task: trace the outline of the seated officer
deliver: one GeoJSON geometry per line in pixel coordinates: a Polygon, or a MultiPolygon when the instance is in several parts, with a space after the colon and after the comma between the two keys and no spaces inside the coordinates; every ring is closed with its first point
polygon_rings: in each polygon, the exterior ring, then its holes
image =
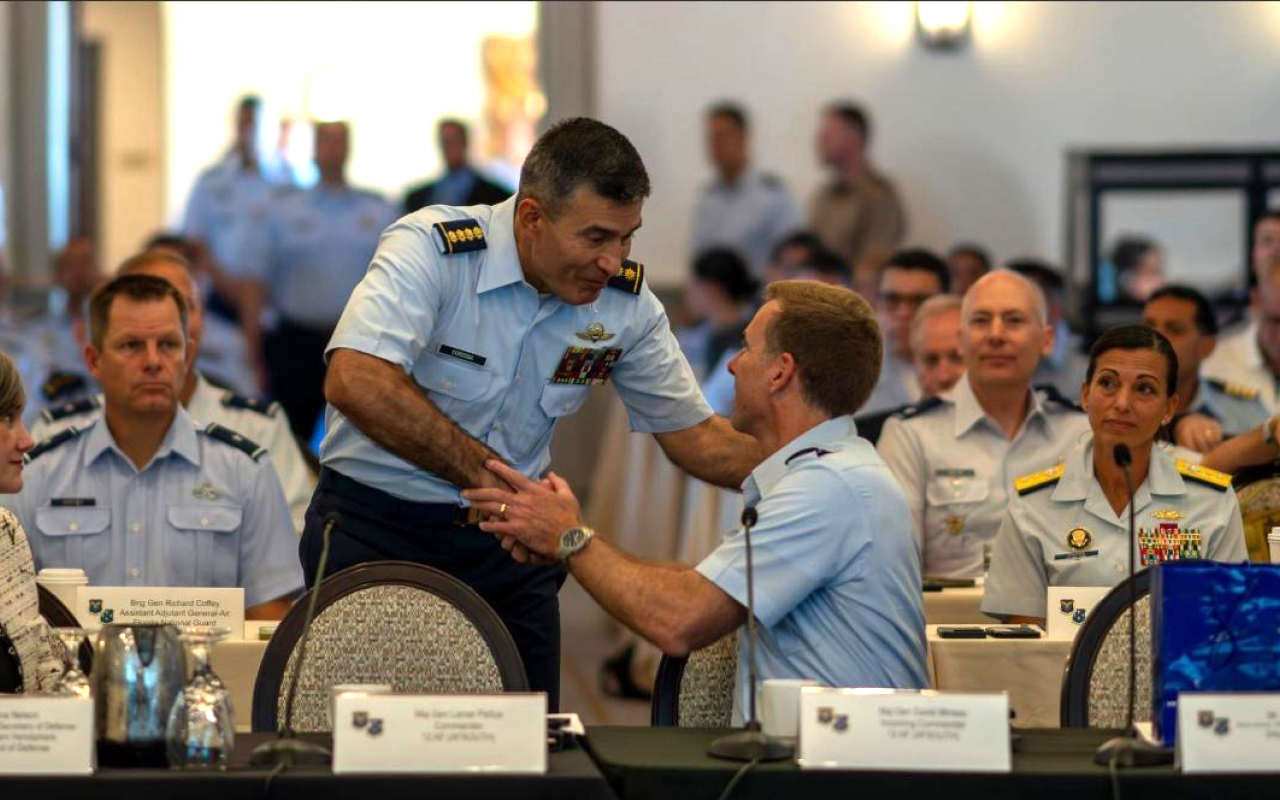
{"type": "Polygon", "coordinates": [[[103,416],[82,429],[71,427],[31,449],[24,487],[11,508],[26,528],[37,568],[80,567],[94,585],[243,587],[249,615],[256,618],[279,618],[303,583],[288,506],[265,451],[241,435],[213,423],[201,427],[177,402],[195,352],[187,343],[187,305],[180,294],[161,278],[137,274],[118,277],[96,290],[90,300],[90,345],[85,346],[85,364],[104,389],[103,416]]]}
{"type": "Polygon", "coordinates": [[[982,603],[982,612],[1019,621],[1045,621],[1047,586],[1112,586],[1122,581],[1129,572],[1128,519],[1129,496],[1123,470],[1116,464],[1114,450],[1121,443],[1130,450],[1137,543],[1135,570],[1166,561],[1188,559],[1243,561],[1246,555],[1240,509],[1229,475],[1183,461],[1152,444],[1159,429],[1170,420],[1180,400],[1174,392],[1179,372],[1176,352],[1165,337],[1147,326],[1122,326],[1106,331],[1092,347],[1082,399],[1094,437],[1071,448],[1064,461],[1015,479],[1016,496],[1010,501],[1002,523],[982,603]]]}
{"type": "MultiPolygon", "coordinates": [[[[180,395],[180,402],[193,419],[203,423],[213,422],[237,432],[266,448],[285,492],[296,530],[301,531],[303,517],[315,485],[315,479],[293,435],[286,415],[277,403],[266,403],[219,388],[211,383],[194,366],[187,371],[180,395]]],[[[204,307],[195,282],[184,258],[169,249],[153,249],[129,259],[117,269],[117,275],[144,274],[162,278],[176,288],[186,302],[188,311],[188,347],[199,360],[205,329],[204,307]]],[[[44,409],[32,431],[38,442],[70,427],[85,428],[101,415],[102,394],[78,401],[44,409]]]]}
{"type": "Polygon", "coordinates": [[[1144,305],[1143,322],[1157,330],[1167,338],[1177,354],[1179,369],[1176,391],[1179,401],[1172,424],[1177,444],[1200,453],[1208,452],[1227,438],[1245,433],[1266,422],[1269,416],[1257,389],[1210,378],[1201,379],[1201,364],[1215,350],[1218,327],[1212,306],[1201,293],[1191,287],[1170,285],[1157,290],[1144,305]]]}
{"type": "Polygon", "coordinates": [[[950,392],[922,402],[887,421],[876,447],[901,484],[922,542],[924,575],[939,578],[975,578],[982,573],[984,545],[994,543],[1012,477],[1023,474],[1075,444],[1087,432],[1087,420],[1074,405],[1050,388],[1031,389],[1031,379],[1040,358],[1053,349],[1053,339],[1041,290],[1024,276],[1002,269],[981,277],[963,298],[960,337],[967,370],[950,392]]]}
{"type": "MultiPolygon", "coordinates": [[[[882,343],[871,306],[850,290],[809,281],[782,281],[767,288],[767,301],[745,331],[744,348],[730,364],[736,381],[732,425],[759,440],[766,457],[742,484],[746,506],[757,510],[758,522],[752,530],[755,614],[760,624],[759,677],[803,677],[835,686],[922,688],[927,685],[920,565],[902,492],[872,446],[859,436],[851,416],[869,395],[877,377],[882,343]]],[[[567,483],[554,473],[537,483],[495,460],[485,465],[516,490],[470,489],[462,494],[490,518],[480,528],[503,538],[503,546],[522,558],[524,548],[539,558],[567,560],[570,572],[606,610],[667,653],[679,656],[717,641],[746,622],[747,604],[744,536],[734,532],[696,568],[638,561],[585,528],[577,501],[567,483]]],[[[742,636],[735,694],[735,719],[740,719],[746,698],[746,640],[742,636]]]]}

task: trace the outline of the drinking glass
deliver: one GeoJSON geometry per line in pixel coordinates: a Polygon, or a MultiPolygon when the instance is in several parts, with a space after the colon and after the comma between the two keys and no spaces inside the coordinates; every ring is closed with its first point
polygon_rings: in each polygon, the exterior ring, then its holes
{"type": "Polygon", "coordinates": [[[52,689],[53,694],[70,695],[86,698],[91,697],[91,685],[89,679],[80,668],[80,650],[85,637],[85,631],[79,627],[58,627],[51,630],[57,635],[63,646],[63,673],[52,689]]]}
{"type": "Polygon", "coordinates": [[[184,627],[179,637],[186,647],[193,668],[191,678],[176,699],[171,710],[166,730],[167,752],[170,767],[178,769],[227,770],[234,743],[234,717],[229,693],[210,665],[210,653],[213,645],[228,634],[228,629],[222,628],[184,627]]]}

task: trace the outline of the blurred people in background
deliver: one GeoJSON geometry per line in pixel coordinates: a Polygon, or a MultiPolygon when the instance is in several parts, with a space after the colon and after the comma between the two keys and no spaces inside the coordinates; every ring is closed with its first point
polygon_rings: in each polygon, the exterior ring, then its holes
{"type": "Polygon", "coordinates": [[[722,103],[711,107],[706,116],[706,144],[708,157],[715,171],[715,177],[702,188],[695,205],[691,251],[695,257],[714,246],[734,249],[745,258],[752,274],[758,278],[762,276],[773,248],[783,237],[801,227],[800,215],[790,194],[777,176],[753,170],[751,162],[749,122],[745,111],[735,103],[722,103]]]}
{"type": "Polygon", "coordinates": [[[861,413],[865,414],[892,409],[913,403],[920,399],[920,389],[912,362],[910,331],[912,319],[923,302],[931,297],[948,291],[950,278],[946,265],[938,256],[924,249],[907,249],[894,254],[880,269],[875,305],[884,340],[885,350],[879,381],[861,413]]]}
{"type": "Polygon", "coordinates": [[[874,295],[877,267],[882,259],[898,247],[905,235],[906,221],[896,190],[890,181],[873,168],[868,153],[871,136],[871,121],[866,111],[854,103],[840,102],[829,105],[823,112],[816,140],[818,158],[830,175],[830,181],[813,196],[810,209],[810,225],[825,245],[848,263],[853,271],[855,289],[868,298],[874,295]]]}
{"type": "Polygon", "coordinates": [[[687,303],[698,324],[677,337],[698,378],[703,379],[722,358],[727,350],[740,347],[742,333],[756,309],[755,298],[760,287],[749,272],[745,261],[736,251],[725,248],[715,248],[704,252],[693,262],[693,278],[687,290],[687,303]]]}
{"type": "Polygon", "coordinates": [[[813,280],[829,284],[852,288],[852,277],[847,264],[836,254],[824,247],[817,247],[793,271],[792,278],[813,280]]]}
{"type": "Polygon", "coordinates": [[[964,373],[965,363],[960,346],[961,297],[954,294],[932,296],[920,306],[911,324],[911,342],[913,362],[923,398],[934,397],[950,391],[964,373]]]}
{"type": "Polygon", "coordinates": [[[820,240],[814,233],[807,231],[798,231],[785,237],[773,247],[764,271],[764,281],[766,285],[782,280],[794,278],[801,265],[813,258],[815,253],[824,249],[820,240]]]}
{"type": "Polygon", "coordinates": [[[984,247],[973,243],[963,242],[954,245],[947,254],[947,264],[951,277],[951,292],[960,297],[964,295],[972,284],[991,270],[993,261],[984,247]]]}
{"type": "Polygon", "coordinates": [[[446,172],[437,179],[414,188],[407,193],[403,205],[404,213],[411,213],[428,205],[451,205],[455,206],[492,205],[499,203],[511,196],[511,190],[489,179],[476,170],[469,162],[469,129],[466,123],[458,119],[449,118],[440,121],[437,127],[437,141],[446,172]]]}
{"type": "Polygon", "coordinates": [[[1147,238],[1139,236],[1126,236],[1119,239],[1112,249],[1109,260],[1114,272],[1115,287],[1114,300],[1122,303],[1143,304],[1164,282],[1164,272],[1162,252],[1156,243],[1147,238]]]}
{"type": "Polygon", "coordinates": [[[85,236],[75,236],[53,258],[53,286],[45,313],[27,323],[23,337],[29,345],[25,350],[35,360],[34,372],[38,373],[40,382],[28,403],[37,410],[44,405],[67,402],[87,396],[97,391],[96,384],[85,368],[83,349],[86,336],[86,303],[94,287],[102,279],[102,268],[93,242],[85,236]]]}
{"type": "Polygon", "coordinates": [[[325,404],[322,390],[325,372],[324,349],[352,290],[364,275],[382,232],[398,215],[396,209],[378,194],[350,187],[344,174],[350,148],[350,130],[346,122],[326,122],[316,125],[315,160],[321,179],[315,187],[281,197],[272,207],[266,223],[250,248],[250,261],[265,280],[265,303],[275,315],[275,328],[264,340],[263,348],[273,396],[281,402],[298,437],[308,441],[325,404]]]}
{"type": "Polygon", "coordinates": [[[1074,398],[1079,394],[1087,371],[1088,359],[1080,336],[1072,331],[1067,319],[1066,298],[1066,284],[1060,272],[1045,262],[1029,258],[1008,261],[1007,268],[1035,282],[1044,294],[1047,304],[1048,322],[1054,331],[1053,348],[1040,362],[1033,377],[1033,386],[1050,385],[1065,397],[1074,398]]]}

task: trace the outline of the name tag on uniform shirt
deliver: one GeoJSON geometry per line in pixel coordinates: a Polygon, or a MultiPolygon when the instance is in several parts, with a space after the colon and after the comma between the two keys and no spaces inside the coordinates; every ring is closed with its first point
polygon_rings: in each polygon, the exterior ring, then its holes
{"type": "Polygon", "coordinates": [[[487,358],[479,354],[473,353],[445,344],[441,344],[437,351],[442,355],[458,359],[479,366],[483,366],[487,363],[487,358]]]}
{"type": "Polygon", "coordinates": [[[96,505],[96,498],[51,498],[50,503],[51,507],[91,507],[96,505]]]}
{"type": "Polygon", "coordinates": [[[597,386],[602,385],[608,380],[617,361],[623,352],[622,348],[591,348],[569,346],[551,379],[551,383],[558,384],[597,386]]]}

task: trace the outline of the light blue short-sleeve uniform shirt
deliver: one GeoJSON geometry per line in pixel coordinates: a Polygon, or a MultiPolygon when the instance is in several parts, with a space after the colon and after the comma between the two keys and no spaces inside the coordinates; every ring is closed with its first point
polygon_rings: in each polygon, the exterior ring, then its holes
{"type": "Polygon", "coordinates": [[[70,428],[36,447],[24,474],[24,486],[10,506],[27,531],[37,568],[83,568],[91,585],[203,587],[244,587],[246,606],[254,606],[302,589],[303,577],[297,553],[297,537],[279,481],[266,454],[242,438],[237,443],[227,442],[201,427],[180,407],[156,455],[141,471],[121,452],[102,417],[84,429],[70,428]]]}
{"type": "Polygon", "coordinates": [[[1250,387],[1208,378],[1200,381],[1196,396],[1189,405],[1190,412],[1203,414],[1217,421],[1221,426],[1224,438],[1241,435],[1264,423],[1270,416],[1263,402],[1259,391],[1250,387]]]}
{"type": "Polygon", "coordinates": [[[219,265],[232,274],[262,277],[254,271],[248,250],[266,220],[273,201],[290,191],[288,187],[273,182],[259,170],[243,170],[238,154],[233,153],[199,175],[189,198],[183,223],[183,235],[204,240],[219,265]]]}
{"type": "MultiPolygon", "coordinates": [[[[541,296],[524,278],[513,235],[514,197],[499,205],[459,208],[433,205],[402,218],[384,233],[368,271],[352,295],[326,351],[347,348],[378,357],[404,369],[444,415],[526,475],[540,476],[550,464],[549,445],[555,422],[581,408],[595,380],[612,383],[626,407],[633,431],[652,433],[686,429],[713,416],[668,324],[662,305],[643,282],[643,268],[633,264],[629,289],[607,286],[595,301],[574,307],[551,295],[541,296]],[[464,230],[480,229],[482,242],[471,233],[467,252],[452,251],[437,223],[466,222],[464,230]],[[565,376],[567,360],[596,367],[584,383],[565,376]]],[[[395,496],[417,502],[461,504],[458,487],[389,452],[362,434],[336,409],[328,405],[320,460],[326,467],[395,496]]]]}
{"type": "MultiPolygon", "coordinates": [[[[1094,474],[1092,438],[1072,449],[1062,464],[1018,478],[1002,522],[981,607],[988,614],[1046,617],[1047,586],[1114,586],[1128,576],[1128,509],[1116,514],[1094,474]]],[[[1167,561],[1197,558],[1236,563],[1248,559],[1238,500],[1226,474],[1178,460],[1160,447],[1153,447],[1147,476],[1135,490],[1135,570],[1167,561]]]]}
{"type": "MultiPolygon", "coordinates": [[[[829,419],[793,440],[757,466],[743,484],[744,504],[757,508],[758,522],[751,533],[759,646],[756,651],[759,678],[811,678],[831,687],[926,688],[928,684],[920,560],[903,491],[869,442],[859,437],[851,416],[829,419]]],[[[723,543],[697,566],[697,570],[743,606],[747,605],[745,539],[740,530],[729,533],[723,543]]],[[[746,636],[740,636],[739,664],[735,686],[734,719],[740,723],[746,702],[746,636]]]]}
{"type": "Polygon", "coordinates": [[[703,187],[695,206],[692,251],[694,257],[714,247],[724,247],[734,250],[742,256],[755,276],[762,276],[773,248],[782,238],[804,226],[792,197],[780,180],[773,176],[748,169],[732,183],[727,183],[720,177],[703,187]]]}

